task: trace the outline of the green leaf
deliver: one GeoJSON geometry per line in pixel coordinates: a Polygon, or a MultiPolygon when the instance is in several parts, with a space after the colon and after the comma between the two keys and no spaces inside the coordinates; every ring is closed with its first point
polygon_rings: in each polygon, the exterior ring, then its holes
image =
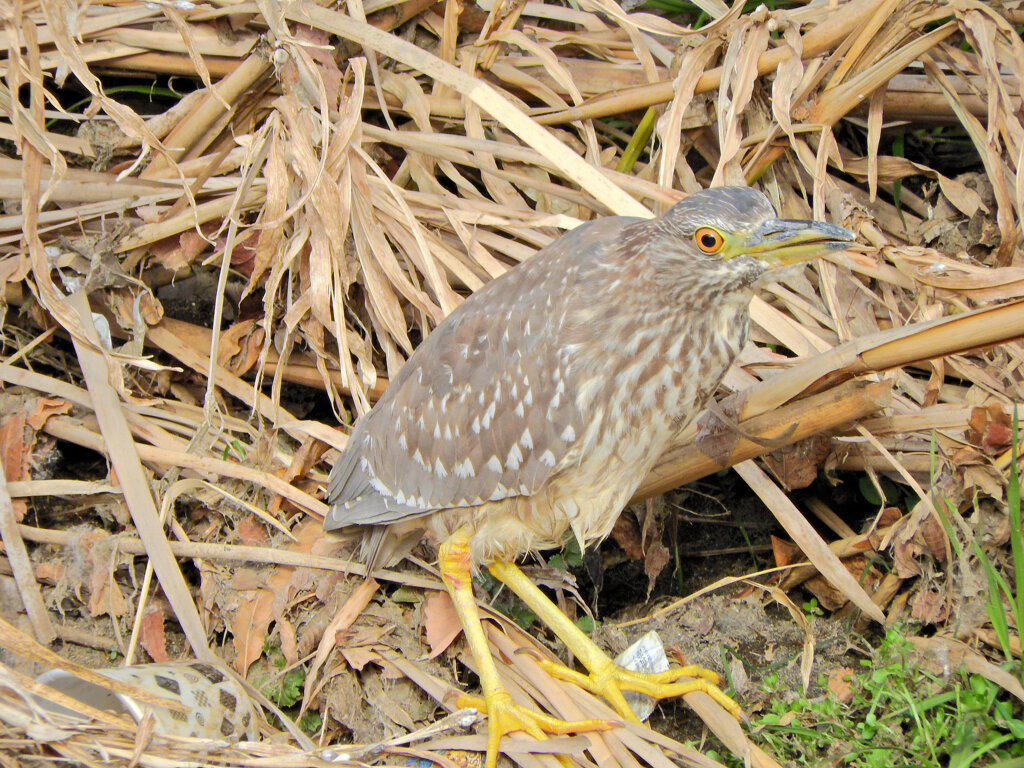
{"type": "Polygon", "coordinates": [[[860,478],[859,483],[859,489],[862,495],[870,504],[878,506],[882,504],[883,500],[869,477],[865,476],[860,478]]]}
{"type": "Polygon", "coordinates": [[[407,586],[403,585],[395,589],[390,595],[390,599],[394,602],[398,603],[415,604],[419,602],[422,598],[422,591],[413,589],[407,586]]]}
{"type": "Polygon", "coordinates": [[[591,634],[597,626],[592,616],[585,614],[578,617],[575,623],[581,630],[587,634],[591,634]]]}

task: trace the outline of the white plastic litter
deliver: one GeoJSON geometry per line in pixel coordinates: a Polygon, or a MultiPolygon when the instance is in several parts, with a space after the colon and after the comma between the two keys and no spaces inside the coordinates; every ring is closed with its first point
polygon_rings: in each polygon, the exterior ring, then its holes
{"type": "MultiPolygon", "coordinates": [[[[631,671],[643,673],[667,672],[670,666],[658,633],[652,630],[640,638],[618,656],[614,661],[620,666],[631,671]]],[[[626,691],[624,696],[628,705],[639,720],[644,721],[650,716],[656,705],[655,700],[644,694],[626,691]]]]}

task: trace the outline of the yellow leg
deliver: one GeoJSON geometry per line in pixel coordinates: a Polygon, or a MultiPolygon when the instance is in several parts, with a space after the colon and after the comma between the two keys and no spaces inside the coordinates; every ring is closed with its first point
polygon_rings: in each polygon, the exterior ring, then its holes
{"type": "MultiPolygon", "coordinates": [[[[561,734],[608,729],[612,724],[602,720],[594,720],[573,722],[560,720],[537,712],[532,712],[514,703],[501,683],[484,634],[472,588],[468,547],[471,530],[463,527],[440,545],[438,560],[439,569],[454,604],[468,644],[477,666],[485,706],[488,716],[488,736],[484,768],[495,768],[501,736],[521,729],[536,739],[545,738],[545,732],[561,734]]],[[[463,697],[471,706],[477,706],[478,699],[463,697]]]]}
{"type": "Polygon", "coordinates": [[[657,698],[675,697],[696,691],[704,691],[739,719],[743,715],[738,705],[716,686],[720,679],[716,673],[691,664],[661,673],[640,673],[627,670],[617,665],[512,562],[495,562],[487,565],[493,576],[510,588],[566,645],[590,674],[584,675],[561,665],[543,660],[539,661],[553,676],[571,681],[592,692],[604,697],[623,718],[637,721],[622,694],[623,690],[635,691],[657,698]]]}

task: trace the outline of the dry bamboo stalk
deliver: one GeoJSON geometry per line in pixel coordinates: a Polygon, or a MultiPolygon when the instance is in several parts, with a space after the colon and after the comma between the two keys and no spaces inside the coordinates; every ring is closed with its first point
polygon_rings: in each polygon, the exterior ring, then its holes
{"type": "MultiPolygon", "coordinates": [[[[256,34],[237,31],[230,42],[211,27],[203,25],[193,25],[191,33],[197,51],[205,57],[211,56],[237,59],[247,55],[259,39],[256,34]]],[[[123,27],[98,35],[99,39],[105,39],[150,50],[182,54],[186,53],[186,47],[180,34],[176,31],[139,28],[128,29],[123,27]]]]}
{"type": "MultiPolygon", "coordinates": [[[[854,340],[797,364],[751,388],[726,399],[723,404],[729,412],[735,402],[741,404],[740,418],[745,419],[767,412],[787,402],[797,395],[818,392],[862,374],[882,371],[1008,342],[1024,335],[1024,301],[1016,301],[929,322],[917,323],[884,331],[854,340]]],[[[679,438],[682,443],[689,442],[696,429],[691,428],[679,438]]]]}
{"type": "MultiPolygon", "coordinates": [[[[41,186],[50,201],[63,203],[108,201],[115,197],[129,199],[134,196],[161,194],[167,192],[178,193],[181,188],[166,183],[142,181],[132,178],[118,179],[114,175],[69,167],[53,184],[52,168],[43,168],[41,186]]],[[[23,170],[23,161],[10,158],[0,157],[0,197],[15,198],[19,196],[22,184],[21,177],[23,170]]]]}
{"type": "MultiPolygon", "coordinates": [[[[80,48],[83,60],[90,64],[99,65],[108,60],[144,53],[144,49],[129,45],[123,45],[115,43],[92,42],[80,48]]],[[[63,57],[57,51],[41,54],[40,59],[41,70],[48,71],[56,69],[64,63],[63,57]]]]}
{"type": "MultiPolygon", "coordinates": [[[[196,145],[210,127],[215,124],[224,112],[224,103],[237,105],[244,93],[269,71],[271,64],[261,54],[254,52],[240,62],[236,62],[232,72],[215,84],[216,95],[208,92],[205,99],[195,107],[188,117],[180,122],[177,128],[169,133],[164,142],[169,152],[176,160],[202,153],[207,147],[196,145]]],[[[167,168],[169,162],[159,155],[141,174],[140,178],[148,179],[167,168]]]]}
{"type": "MultiPolygon", "coordinates": [[[[197,205],[165,220],[143,225],[117,243],[115,247],[116,252],[123,253],[134,249],[195,228],[206,222],[222,219],[235,205],[234,196],[226,195],[197,205]]],[[[264,195],[263,189],[251,188],[238,203],[237,211],[262,203],[264,195]]]]}
{"type": "MultiPolygon", "coordinates": [[[[187,56],[164,53],[142,52],[96,61],[95,72],[116,75],[133,75],[141,71],[161,74],[197,77],[196,67],[187,56]]],[[[230,76],[238,67],[238,59],[209,56],[203,56],[203,62],[210,75],[221,78],[230,76]]]]}
{"type": "Polygon", "coordinates": [[[832,125],[859,104],[863,103],[871,93],[925,53],[957,31],[957,24],[950,22],[918,38],[898,49],[890,52],[881,60],[853,76],[847,81],[825,90],[810,111],[809,122],[832,125]]]}
{"type": "MultiPolygon", "coordinates": [[[[885,457],[861,453],[849,453],[837,458],[835,466],[837,470],[859,472],[870,470],[877,472],[891,472],[893,468],[892,462],[885,457]]],[[[931,476],[932,466],[932,460],[927,448],[916,454],[899,453],[897,457],[901,466],[910,473],[919,478],[927,478],[931,476]]]]}
{"type": "MultiPolygon", "coordinates": [[[[167,199],[167,193],[139,198],[117,198],[65,208],[57,208],[41,212],[36,220],[40,226],[39,231],[43,234],[68,224],[77,224],[110,214],[118,214],[129,206],[139,206],[163,202],[167,199]]],[[[24,223],[24,215],[0,216],[0,231],[8,230],[17,230],[14,235],[0,239],[0,243],[18,242],[24,223]]]]}
{"type": "Polygon", "coordinates": [[[910,432],[928,432],[935,430],[962,429],[969,419],[973,407],[967,404],[945,403],[906,413],[887,414],[883,417],[867,419],[860,423],[866,430],[878,436],[888,433],[902,434],[910,432]]]}
{"type": "Polygon", "coordinates": [[[840,347],[832,352],[843,350],[844,366],[837,367],[809,386],[806,391],[816,391],[836,381],[869,372],[878,372],[1005,343],[1024,336],[1024,301],[1016,301],[982,309],[928,323],[914,324],[856,341],[847,349],[840,347]]]}
{"type": "MultiPolygon", "coordinates": [[[[787,445],[817,434],[830,431],[876,412],[888,405],[891,387],[887,382],[848,382],[832,390],[800,400],[762,415],[738,422],[744,433],[767,440],[783,440],[787,445]]],[[[695,442],[671,449],[666,453],[644,481],[632,499],[633,503],[652,497],[740,462],[773,451],[779,446],[768,447],[738,435],[730,436],[730,429],[725,427],[726,439],[736,443],[720,461],[706,455],[695,442]]]]}

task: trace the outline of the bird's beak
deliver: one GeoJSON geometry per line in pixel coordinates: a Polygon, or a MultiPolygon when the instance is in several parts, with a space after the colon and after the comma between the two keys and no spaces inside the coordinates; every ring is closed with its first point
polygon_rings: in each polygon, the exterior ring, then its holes
{"type": "Polygon", "coordinates": [[[783,266],[809,260],[830,251],[841,250],[856,238],[854,234],[842,227],[825,222],[810,220],[770,219],[763,222],[749,234],[741,247],[740,252],[760,258],[771,267],[783,266]]]}

